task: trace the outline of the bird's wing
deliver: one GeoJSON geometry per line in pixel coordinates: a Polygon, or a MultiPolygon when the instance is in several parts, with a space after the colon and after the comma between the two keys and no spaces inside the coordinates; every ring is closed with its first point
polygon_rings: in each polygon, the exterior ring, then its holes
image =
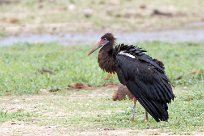
{"type": "Polygon", "coordinates": [[[136,94],[135,94],[137,97],[144,96],[148,98],[153,100],[166,102],[168,103],[174,98],[171,86],[168,79],[166,75],[155,68],[155,66],[151,65],[152,64],[147,62],[139,59],[129,57],[124,55],[118,54],[116,58],[117,66],[117,73],[120,81],[124,84],[129,81],[133,82],[137,85],[140,90],[136,90],[136,94]]]}
{"type": "Polygon", "coordinates": [[[173,94],[171,86],[167,77],[164,72],[164,68],[163,68],[153,59],[144,53],[139,56],[135,56],[135,54],[124,53],[122,52],[123,53],[118,53],[116,56],[116,71],[119,79],[121,83],[127,86],[127,87],[130,91],[137,99],[150,114],[154,117],[156,121],[163,120],[167,120],[168,118],[167,108],[167,103],[171,102],[172,99],[174,99],[174,94],[173,94]],[[163,111],[161,110],[162,108],[164,113],[157,113],[163,111]],[[165,115],[162,114],[167,114],[165,115]],[[166,116],[164,117],[161,116],[166,116]]]}

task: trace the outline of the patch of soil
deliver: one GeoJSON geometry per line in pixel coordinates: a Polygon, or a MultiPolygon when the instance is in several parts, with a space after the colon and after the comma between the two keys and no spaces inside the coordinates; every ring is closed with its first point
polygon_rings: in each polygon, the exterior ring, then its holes
{"type": "MultiPolygon", "coordinates": [[[[68,127],[57,126],[38,126],[34,124],[32,124],[21,122],[6,122],[0,125],[0,135],[11,136],[17,135],[30,136],[48,136],[52,135],[57,136],[67,136],[71,135],[78,136],[122,136],[131,135],[146,136],[153,135],[164,136],[168,135],[175,136],[177,135],[170,132],[163,133],[158,129],[150,129],[140,130],[124,129],[98,128],[94,129],[90,129],[83,131],[73,130],[68,127]]],[[[195,132],[191,135],[201,136],[204,134],[203,132],[195,132]]]]}
{"type": "Polygon", "coordinates": [[[0,5],[7,4],[15,4],[20,1],[18,0],[0,0],[0,5]]]}
{"type": "Polygon", "coordinates": [[[116,90],[116,87],[118,87],[118,85],[112,84],[107,84],[101,87],[94,87],[90,85],[88,85],[81,83],[74,83],[70,85],[68,85],[68,87],[69,89],[78,91],[83,90],[99,90],[103,89],[101,90],[106,89],[104,90],[108,89],[111,89],[116,90]]]}
{"type": "Polygon", "coordinates": [[[151,16],[157,16],[155,15],[159,16],[163,16],[172,17],[173,15],[173,13],[169,12],[161,11],[157,9],[154,9],[152,12],[151,16]]]}
{"type": "Polygon", "coordinates": [[[8,121],[10,122],[6,122],[0,125],[0,135],[5,136],[14,136],[18,135],[35,136],[46,136],[51,135],[60,136],[64,136],[68,134],[69,133],[69,129],[61,126],[40,126],[33,124],[26,123],[26,124],[23,122],[12,122],[8,121]]]}
{"type": "Polygon", "coordinates": [[[119,100],[120,101],[126,99],[126,98],[133,99],[133,96],[129,91],[127,87],[121,84],[118,86],[118,88],[114,93],[112,97],[113,101],[119,100]]]}
{"type": "Polygon", "coordinates": [[[0,19],[0,23],[12,24],[16,24],[20,22],[21,21],[17,18],[2,18],[4,19],[0,19]]]}
{"type": "Polygon", "coordinates": [[[89,85],[87,85],[80,83],[75,83],[67,86],[70,88],[76,90],[85,90],[92,89],[94,88],[89,85]]]}

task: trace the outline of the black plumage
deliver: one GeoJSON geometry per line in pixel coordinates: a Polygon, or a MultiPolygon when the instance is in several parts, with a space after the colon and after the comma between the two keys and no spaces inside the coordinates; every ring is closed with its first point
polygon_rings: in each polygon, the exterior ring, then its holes
{"type": "Polygon", "coordinates": [[[172,88],[169,80],[165,73],[165,69],[163,63],[160,61],[151,57],[145,53],[146,51],[140,48],[136,47],[132,45],[127,45],[121,44],[114,47],[115,39],[111,33],[108,33],[101,37],[101,40],[96,48],[89,53],[91,54],[97,49],[101,47],[99,54],[98,62],[100,67],[104,70],[111,73],[116,72],[119,80],[122,84],[126,86],[130,91],[137,99],[140,103],[153,118],[157,121],[167,121],[169,117],[168,114],[168,108],[167,104],[171,102],[175,97],[172,91],[172,88]]]}

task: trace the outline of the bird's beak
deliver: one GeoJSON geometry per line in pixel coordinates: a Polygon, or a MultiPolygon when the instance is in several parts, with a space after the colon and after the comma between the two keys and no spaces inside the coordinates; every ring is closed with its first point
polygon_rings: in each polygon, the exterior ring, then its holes
{"type": "Polygon", "coordinates": [[[96,47],[93,48],[88,54],[88,56],[92,54],[93,52],[102,47],[108,43],[110,42],[108,40],[104,40],[102,39],[97,43],[96,47]]]}

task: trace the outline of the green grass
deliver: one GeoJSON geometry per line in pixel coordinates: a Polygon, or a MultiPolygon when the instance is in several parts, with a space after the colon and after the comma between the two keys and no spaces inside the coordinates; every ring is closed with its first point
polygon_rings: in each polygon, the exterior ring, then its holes
{"type": "Polygon", "coordinates": [[[13,93],[18,94],[29,93],[36,93],[40,89],[44,88],[67,87],[69,84],[78,82],[93,85],[103,85],[103,81],[101,79],[104,74],[96,74],[99,73],[103,73],[98,68],[94,59],[90,59],[90,57],[87,57],[86,53],[88,50],[88,48],[81,48],[77,47],[69,48],[62,47],[52,44],[50,45],[21,45],[13,47],[1,48],[1,59],[0,63],[1,65],[1,83],[0,87],[1,93],[13,93]],[[44,68],[54,71],[54,75],[48,74],[42,74],[38,71],[44,68]],[[100,78],[94,78],[99,77],[100,78]]]}
{"type": "Polygon", "coordinates": [[[13,113],[7,112],[5,112],[0,110],[0,124],[1,122],[10,121],[30,121],[33,116],[34,118],[34,114],[32,113],[17,112],[11,112],[13,113]]]}
{"type": "MultiPolygon", "coordinates": [[[[19,94],[33,94],[37,93],[41,89],[62,88],[67,88],[69,84],[77,83],[81,83],[93,86],[101,86],[105,84],[112,83],[118,83],[117,78],[114,78],[110,80],[104,80],[106,73],[101,70],[98,66],[97,61],[97,53],[89,57],[87,55],[88,51],[92,48],[89,46],[78,46],[64,47],[54,44],[38,44],[34,45],[28,44],[19,45],[21,44],[9,47],[1,47],[0,50],[0,95],[19,94]],[[43,69],[47,69],[53,72],[53,74],[45,73],[38,72],[43,69]]],[[[153,42],[154,43],[146,43],[140,46],[147,50],[150,55],[163,61],[166,67],[166,71],[170,78],[172,83],[176,86],[179,85],[190,85],[194,84],[198,82],[203,82],[203,73],[204,69],[203,62],[202,58],[204,57],[204,49],[203,45],[179,44],[173,45],[173,44],[153,42]],[[193,71],[198,71],[198,74],[192,74],[193,71]],[[180,76],[182,78],[178,80],[174,80],[180,76]]]]}

